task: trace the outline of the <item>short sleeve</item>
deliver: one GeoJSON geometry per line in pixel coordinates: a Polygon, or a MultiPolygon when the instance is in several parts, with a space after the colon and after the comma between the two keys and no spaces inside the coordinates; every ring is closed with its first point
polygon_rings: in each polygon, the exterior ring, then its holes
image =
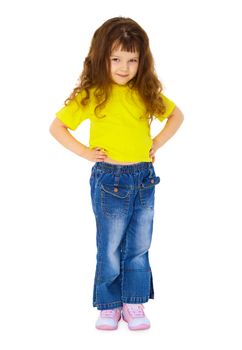
{"type": "Polygon", "coordinates": [[[82,106],[80,102],[81,98],[82,98],[81,93],[78,93],[73,100],[69,101],[69,103],[63,107],[55,114],[57,118],[61,121],[69,128],[73,130],[74,130],[86,119],[88,119],[88,110],[87,106],[82,106]]]}
{"type": "Polygon", "coordinates": [[[162,122],[162,121],[170,116],[176,105],[175,104],[172,100],[168,99],[165,95],[161,93],[161,96],[165,105],[166,109],[166,110],[164,114],[154,115],[156,116],[158,120],[162,122]]]}

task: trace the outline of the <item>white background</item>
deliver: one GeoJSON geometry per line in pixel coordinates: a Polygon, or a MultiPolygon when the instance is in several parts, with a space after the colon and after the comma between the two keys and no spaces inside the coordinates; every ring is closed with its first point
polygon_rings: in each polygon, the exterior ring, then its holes
{"type": "MultiPolygon", "coordinates": [[[[241,349],[242,303],[241,265],[241,197],[241,125],[241,18],[240,1],[204,1],[174,0],[141,2],[124,0],[120,1],[10,1],[1,2],[0,14],[1,50],[0,80],[1,84],[1,173],[0,312],[1,329],[0,346],[2,350],[15,349],[53,350],[91,348],[97,345],[99,349],[147,348],[158,347],[165,350],[241,349]],[[89,183],[90,171],[93,164],[63,148],[49,133],[49,126],[76,83],[94,32],[106,19],[120,15],[133,18],[145,29],[149,37],[158,75],[164,86],[164,92],[184,112],[185,120],[177,134],[156,153],[155,170],[162,180],[156,188],[156,206],[153,239],[150,257],[154,277],[155,299],[144,305],[152,324],[151,330],[144,332],[131,332],[123,321],[116,332],[97,331],[94,326],[98,312],[92,305],[92,293],[96,254],[95,221],[91,206],[89,183]]],[[[89,144],[89,121],[85,121],[73,135],[83,143],[89,144]]],[[[164,125],[156,121],[153,125],[152,134],[156,135],[164,125]]]]}

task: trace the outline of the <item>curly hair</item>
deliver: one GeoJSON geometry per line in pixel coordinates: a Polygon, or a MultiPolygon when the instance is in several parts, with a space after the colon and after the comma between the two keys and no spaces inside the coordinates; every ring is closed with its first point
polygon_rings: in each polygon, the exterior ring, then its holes
{"type": "Polygon", "coordinates": [[[90,88],[95,87],[94,95],[97,103],[95,110],[97,116],[97,110],[103,108],[111,91],[112,82],[110,72],[110,56],[113,49],[120,48],[124,51],[131,52],[138,52],[140,58],[137,73],[134,78],[127,83],[130,88],[135,88],[138,92],[144,103],[146,108],[146,116],[152,120],[154,114],[163,114],[165,111],[165,105],[161,97],[162,85],[157,76],[154,66],[154,60],[149,45],[149,39],[146,33],[139,24],[130,18],[122,17],[116,17],[108,20],[101,25],[95,32],[93,36],[88,54],[84,61],[83,70],[78,80],[79,82],[70,95],[64,102],[66,106],[80,91],[85,91],[85,95],[80,102],[84,106],[87,104],[90,97],[90,88]]]}

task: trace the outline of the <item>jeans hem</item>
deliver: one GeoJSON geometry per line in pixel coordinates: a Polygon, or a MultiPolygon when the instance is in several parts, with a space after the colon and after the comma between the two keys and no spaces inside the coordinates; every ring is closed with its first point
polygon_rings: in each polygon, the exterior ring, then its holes
{"type": "Polygon", "coordinates": [[[107,303],[99,304],[94,302],[93,305],[93,307],[97,307],[98,310],[115,309],[114,308],[122,307],[123,304],[122,301],[118,301],[116,302],[107,303]]]}
{"type": "Polygon", "coordinates": [[[145,303],[149,301],[149,299],[154,299],[154,297],[152,294],[151,296],[145,297],[123,297],[122,299],[123,303],[132,303],[136,304],[145,303]]]}

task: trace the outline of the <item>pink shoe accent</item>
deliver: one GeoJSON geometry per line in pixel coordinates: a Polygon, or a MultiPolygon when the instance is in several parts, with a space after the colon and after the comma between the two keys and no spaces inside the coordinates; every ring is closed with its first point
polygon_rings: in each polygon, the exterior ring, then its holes
{"type": "Polygon", "coordinates": [[[116,309],[101,310],[100,315],[96,323],[96,328],[100,330],[116,330],[118,327],[118,323],[121,318],[121,308],[114,308],[116,309]]]}
{"type": "Polygon", "coordinates": [[[150,328],[150,323],[148,319],[145,315],[143,310],[144,306],[141,304],[123,304],[122,314],[124,321],[126,321],[130,330],[144,330],[150,328]]]}

